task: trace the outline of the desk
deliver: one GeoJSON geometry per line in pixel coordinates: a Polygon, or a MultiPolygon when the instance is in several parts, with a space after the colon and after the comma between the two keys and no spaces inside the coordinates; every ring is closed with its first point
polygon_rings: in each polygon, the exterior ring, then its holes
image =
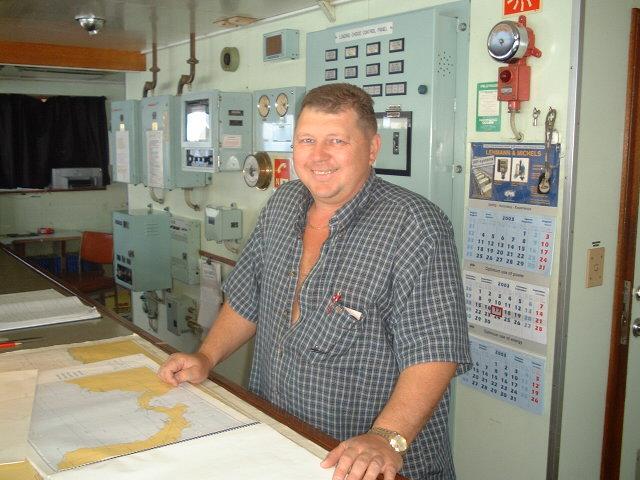
{"type": "Polygon", "coordinates": [[[22,257],[26,257],[26,245],[37,243],[52,243],[55,247],[59,245],[61,260],[61,272],[66,271],[66,257],[67,251],[65,242],[74,240],[79,241],[83,232],[72,230],[59,230],[51,234],[30,234],[22,236],[13,236],[6,235],[0,236],[0,243],[6,246],[10,246],[15,251],[18,256],[22,257]]]}
{"type": "MultiPolygon", "coordinates": [[[[91,299],[83,298],[84,303],[94,305],[102,315],[100,319],[53,325],[3,332],[3,336],[11,339],[25,337],[43,337],[22,346],[27,349],[55,345],[63,345],[92,340],[105,339],[129,335],[135,333],[164,355],[175,352],[172,348],[91,299]]],[[[208,383],[213,387],[246,406],[245,411],[254,412],[255,418],[277,430],[297,444],[321,458],[326,449],[331,449],[337,445],[337,441],[278,408],[252,393],[216,374],[210,373],[208,383]]],[[[0,269],[3,273],[0,283],[0,294],[53,288],[67,296],[73,293],[51,277],[33,267],[5,247],[0,246],[0,269]]]]}

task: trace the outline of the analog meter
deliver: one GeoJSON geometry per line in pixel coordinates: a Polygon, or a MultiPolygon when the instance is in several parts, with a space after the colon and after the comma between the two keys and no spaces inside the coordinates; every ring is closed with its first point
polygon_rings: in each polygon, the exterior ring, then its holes
{"type": "Polygon", "coordinates": [[[273,171],[270,156],[265,152],[259,152],[247,156],[244,161],[242,174],[246,184],[250,187],[253,187],[264,190],[270,185],[273,171]]]}
{"type": "Polygon", "coordinates": [[[267,117],[270,111],[270,101],[268,96],[267,95],[263,95],[259,98],[257,107],[259,115],[263,118],[267,117]]]}
{"type": "Polygon", "coordinates": [[[289,104],[288,96],[284,93],[280,93],[276,99],[275,105],[276,111],[280,117],[285,116],[288,110],[289,104]]]}

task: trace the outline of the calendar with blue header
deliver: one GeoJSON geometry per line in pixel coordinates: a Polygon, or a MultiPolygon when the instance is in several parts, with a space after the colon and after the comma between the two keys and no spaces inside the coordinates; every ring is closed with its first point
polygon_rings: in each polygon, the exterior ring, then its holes
{"type": "Polygon", "coordinates": [[[469,208],[468,212],[467,221],[465,256],[467,260],[486,263],[549,277],[551,275],[554,245],[556,222],[555,218],[531,213],[519,213],[494,209],[469,208]]]}
{"type": "Polygon", "coordinates": [[[543,414],[545,358],[527,354],[471,336],[470,343],[473,366],[471,370],[458,377],[463,385],[473,388],[493,397],[536,414],[543,414]]]}

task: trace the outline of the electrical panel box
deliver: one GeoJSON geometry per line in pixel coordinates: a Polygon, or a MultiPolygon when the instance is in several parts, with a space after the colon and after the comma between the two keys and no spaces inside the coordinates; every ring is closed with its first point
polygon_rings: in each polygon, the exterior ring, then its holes
{"type": "Polygon", "coordinates": [[[250,93],[221,92],[217,90],[212,91],[184,94],[181,98],[181,126],[182,168],[186,171],[212,172],[221,171],[240,171],[243,159],[253,151],[253,134],[252,97],[250,93]]]}
{"type": "Polygon", "coordinates": [[[198,266],[201,241],[201,221],[192,219],[173,216],[170,219],[169,226],[171,241],[171,274],[173,278],[187,284],[199,284],[199,270],[198,266]]]}
{"type": "Polygon", "coordinates": [[[186,171],[182,170],[179,114],[180,116],[179,98],[172,96],[144,97],[140,102],[141,113],[142,145],[142,182],[147,186],[168,189],[198,187],[203,186],[210,182],[210,177],[207,173],[186,171]]]}
{"type": "Polygon", "coordinates": [[[320,85],[345,82],[360,86],[373,98],[375,111],[378,116],[379,132],[384,139],[374,168],[387,180],[421,194],[438,205],[452,218],[453,206],[456,198],[463,198],[464,174],[454,167],[465,164],[465,143],[469,28],[469,2],[456,1],[419,10],[337,26],[307,34],[306,49],[306,90],[320,85]]]}
{"type": "Polygon", "coordinates": [[[268,33],[263,35],[263,61],[272,61],[296,59],[299,57],[299,31],[292,29],[284,29],[279,31],[268,33]]]}
{"type": "Polygon", "coordinates": [[[283,87],[274,89],[255,91],[253,95],[254,103],[254,142],[256,151],[277,152],[292,152],[293,136],[295,127],[295,123],[305,91],[304,87],[283,87]]]}
{"type": "Polygon", "coordinates": [[[231,240],[238,240],[242,238],[242,210],[233,207],[211,206],[205,207],[205,239],[219,242],[231,240]]]}
{"type": "Polygon", "coordinates": [[[111,180],[117,182],[136,184],[140,183],[142,179],[140,121],[139,101],[135,100],[111,101],[111,120],[109,136],[110,148],[111,180]]]}
{"type": "Polygon", "coordinates": [[[135,210],[131,212],[123,211],[114,211],[113,216],[114,260],[114,275],[117,284],[134,291],[145,291],[171,288],[169,213],[162,211],[135,210]]]}
{"type": "Polygon", "coordinates": [[[180,335],[192,331],[192,325],[196,324],[198,309],[197,301],[186,295],[178,295],[168,294],[166,297],[166,310],[167,330],[175,335],[180,335]]]}

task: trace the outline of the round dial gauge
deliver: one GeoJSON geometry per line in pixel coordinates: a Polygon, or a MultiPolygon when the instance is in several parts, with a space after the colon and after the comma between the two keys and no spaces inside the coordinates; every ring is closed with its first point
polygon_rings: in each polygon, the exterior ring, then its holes
{"type": "Polygon", "coordinates": [[[502,21],[495,25],[489,33],[487,41],[487,46],[490,56],[498,61],[508,63],[514,63],[524,56],[529,46],[529,36],[527,30],[522,24],[512,21],[502,21]]]}
{"type": "Polygon", "coordinates": [[[287,113],[289,104],[288,100],[288,96],[284,93],[281,93],[277,96],[275,104],[276,111],[280,117],[284,116],[287,113]]]}
{"type": "Polygon", "coordinates": [[[266,118],[270,111],[270,103],[269,98],[267,95],[263,95],[259,98],[257,107],[259,115],[263,118],[266,118]]]}
{"type": "Polygon", "coordinates": [[[251,187],[257,188],[261,190],[265,189],[270,185],[272,176],[272,166],[270,156],[265,152],[259,152],[247,156],[244,161],[242,174],[246,184],[251,187]]]}

